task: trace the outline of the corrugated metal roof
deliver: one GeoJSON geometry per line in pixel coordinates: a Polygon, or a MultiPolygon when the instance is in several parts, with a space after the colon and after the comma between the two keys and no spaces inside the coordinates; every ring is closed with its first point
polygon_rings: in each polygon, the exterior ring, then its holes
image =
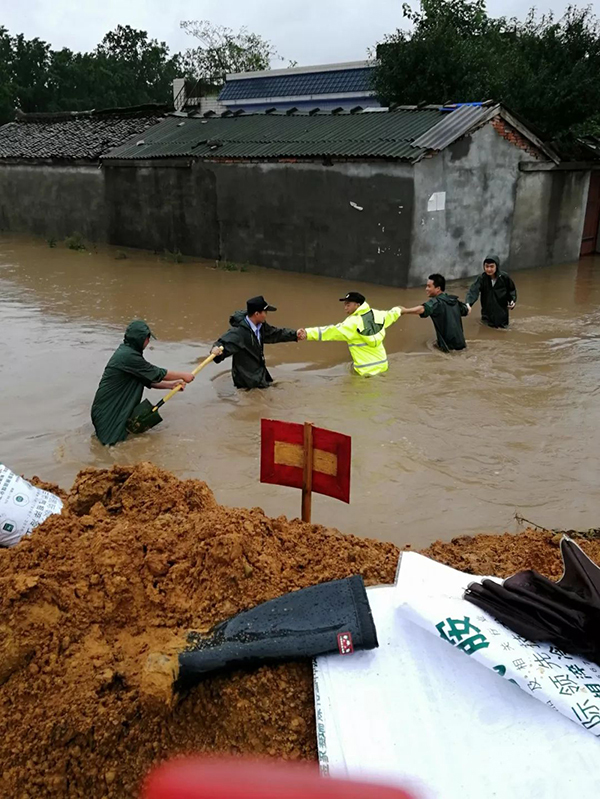
{"type": "Polygon", "coordinates": [[[207,119],[172,117],[146,131],[143,137],[137,137],[111,151],[102,159],[139,159],[164,158],[181,156],[217,159],[242,158],[262,159],[277,158],[345,157],[349,158],[376,157],[415,161],[425,150],[415,145],[415,141],[435,125],[445,114],[437,108],[418,109],[405,109],[375,114],[258,114],[211,118],[207,119]]]}
{"type": "Polygon", "coordinates": [[[266,77],[228,79],[219,96],[219,101],[226,103],[233,101],[266,98],[295,97],[311,95],[340,94],[359,92],[369,93],[373,91],[372,82],[375,67],[367,67],[298,74],[293,73],[266,77]]]}
{"type": "Polygon", "coordinates": [[[484,120],[491,112],[489,106],[473,106],[465,105],[443,116],[436,125],[429,129],[414,142],[414,146],[425,149],[441,150],[465,134],[472,128],[484,120]]]}

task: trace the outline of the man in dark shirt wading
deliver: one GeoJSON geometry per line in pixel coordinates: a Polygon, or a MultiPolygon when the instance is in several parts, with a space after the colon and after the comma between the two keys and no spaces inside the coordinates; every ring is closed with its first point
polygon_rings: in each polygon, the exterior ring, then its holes
{"type": "Polygon", "coordinates": [[[463,350],[466,346],[461,317],[467,316],[471,309],[455,295],[450,295],[445,292],[445,277],[435,272],[428,278],[425,289],[428,299],[424,304],[407,309],[402,307],[402,314],[411,314],[418,315],[422,318],[431,317],[437,334],[437,345],[444,353],[453,350],[463,350]]]}
{"type": "Polygon", "coordinates": [[[484,272],[478,276],[469,289],[465,301],[470,310],[479,297],[481,298],[481,321],[491,327],[500,328],[509,327],[509,311],[514,309],[517,299],[517,292],[514,282],[507,273],[500,270],[500,262],[498,256],[490,255],[485,258],[483,264],[484,272]]]}
{"type": "Polygon", "coordinates": [[[264,353],[264,345],[296,341],[298,340],[297,329],[274,327],[267,322],[267,313],[277,311],[261,295],[248,299],[246,310],[236,311],[230,318],[230,329],[217,340],[211,352],[216,355],[214,362],[218,364],[226,358],[232,356],[232,380],[237,389],[267,388],[273,381],[267,368],[264,353]]]}

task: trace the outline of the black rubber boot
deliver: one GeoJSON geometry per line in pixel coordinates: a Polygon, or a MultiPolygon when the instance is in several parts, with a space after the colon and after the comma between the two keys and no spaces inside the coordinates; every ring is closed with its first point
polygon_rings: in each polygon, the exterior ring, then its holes
{"type": "Polygon", "coordinates": [[[188,676],[212,671],[234,665],[259,663],[313,656],[333,652],[348,654],[355,650],[376,648],[378,644],[375,627],[362,577],[354,576],[321,584],[292,592],[241,613],[216,626],[209,634],[189,633],[189,649],[179,655],[180,676],[183,680],[188,676]]]}

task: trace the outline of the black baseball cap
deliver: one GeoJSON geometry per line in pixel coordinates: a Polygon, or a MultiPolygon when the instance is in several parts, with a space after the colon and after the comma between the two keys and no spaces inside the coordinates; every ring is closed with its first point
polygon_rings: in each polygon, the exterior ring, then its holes
{"type": "Polygon", "coordinates": [[[345,297],[340,298],[340,302],[355,302],[361,305],[366,301],[365,296],[358,292],[353,291],[348,293],[345,297]]]}
{"type": "Polygon", "coordinates": [[[264,297],[260,295],[247,300],[247,312],[249,316],[257,312],[268,311],[273,312],[277,310],[277,308],[267,303],[264,297]]]}

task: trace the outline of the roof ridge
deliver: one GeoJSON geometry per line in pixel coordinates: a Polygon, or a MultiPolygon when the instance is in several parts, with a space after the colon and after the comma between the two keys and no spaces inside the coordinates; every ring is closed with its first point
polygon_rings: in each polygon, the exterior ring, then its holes
{"type": "Polygon", "coordinates": [[[31,112],[23,112],[17,108],[15,112],[15,121],[19,123],[37,123],[108,117],[121,118],[141,117],[148,116],[148,117],[165,115],[172,110],[172,105],[152,103],[135,106],[123,107],[116,107],[105,109],[93,109],[77,111],[31,112]]]}

